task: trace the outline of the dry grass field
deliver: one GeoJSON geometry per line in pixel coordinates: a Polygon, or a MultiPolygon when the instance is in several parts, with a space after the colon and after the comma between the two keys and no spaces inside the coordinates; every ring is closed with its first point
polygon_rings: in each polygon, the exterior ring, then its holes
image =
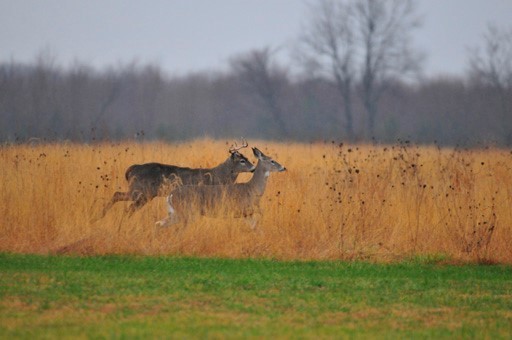
{"type": "MultiPolygon", "coordinates": [[[[0,251],[22,253],[127,254],[166,255],[242,258],[257,257],[284,259],[362,259],[376,261],[391,261],[418,256],[457,262],[512,263],[512,153],[498,149],[474,150],[459,150],[412,146],[407,143],[392,146],[342,145],[334,143],[303,144],[249,141],[250,146],[255,146],[288,168],[288,172],[271,174],[262,203],[264,214],[254,232],[243,219],[202,217],[186,228],[155,229],[154,223],[166,215],[165,198],[156,198],[129,218],[125,213],[128,202],[117,203],[104,218],[94,221],[115,191],[128,189],[123,173],[130,164],[154,161],[192,167],[212,167],[227,159],[230,141],[203,139],[171,145],[162,143],[132,143],[84,145],[70,144],[5,145],[0,147],[0,251]]],[[[249,148],[241,152],[257,163],[249,148]]],[[[251,174],[242,174],[238,181],[247,181],[251,174]]]]}

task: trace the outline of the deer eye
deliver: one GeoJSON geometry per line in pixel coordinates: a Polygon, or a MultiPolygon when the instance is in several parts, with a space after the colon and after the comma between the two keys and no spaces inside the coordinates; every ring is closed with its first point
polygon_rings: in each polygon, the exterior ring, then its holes
{"type": "Polygon", "coordinates": [[[244,164],[246,161],[242,159],[241,161],[240,159],[240,163],[244,164]]]}
{"type": "Polygon", "coordinates": [[[275,165],[277,163],[273,160],[272,159],[271,164],[275,165]]]}

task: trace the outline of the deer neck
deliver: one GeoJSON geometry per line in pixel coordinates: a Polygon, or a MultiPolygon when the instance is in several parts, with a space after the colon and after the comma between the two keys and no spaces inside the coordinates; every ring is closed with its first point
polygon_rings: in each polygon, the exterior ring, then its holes
{"type": "Polygon", "coordinates": [[[252,178],[251,179],[248,183],[248,184],[255,193],[260,196],[264,193],[269,175],[270,175],[270,171],[267,170],[262,167],[260,161],[258,161],[258,165],[257,165],[252,178]]]}
{"type": "Polygon", "coordinates": [[[229,157],[226,161],[211,169],[211,172],[215,178],[224,184],[233,183],[234,183],[236,179],[238,174],[234,172],[233,163],[229,157]]]}

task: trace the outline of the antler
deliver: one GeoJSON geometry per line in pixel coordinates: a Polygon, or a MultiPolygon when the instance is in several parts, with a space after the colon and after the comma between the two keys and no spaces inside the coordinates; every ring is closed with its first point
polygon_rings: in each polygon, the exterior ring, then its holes
{"type": "Polygon", "coordinates": [[[234,153],[243,148],[249,147],[248,146],[248,144],[245,138],[241,137],[242,142],[243,144],[239,148],[235,140],[235,142],[234,145],[231,146],[229,150],[230,153],[234,153]]]}

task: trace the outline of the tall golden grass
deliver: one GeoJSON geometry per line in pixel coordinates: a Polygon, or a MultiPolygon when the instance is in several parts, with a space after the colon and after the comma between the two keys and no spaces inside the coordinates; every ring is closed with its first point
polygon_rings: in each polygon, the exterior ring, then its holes
{"type": "MultiPolygon", "coordinates": [[[[118,202],[102,220],[94,221],[115,191],[128,189],[123,173],[130,164],[154,161],[192,167],[212,167],[225,160],[229,144],[225,141],[204,139],[180,144],[144,143],[97,144],[93,145],[55,144],[4,146],[0,148],[1,169],[0,178],[0,251],[27,253],[127,254],[238,257],[262,257],[282,259],[362,259],[389,261],[420,255],[442,257],[452,260],[498,263],[512,263],[512,156],[509,151],[497,149],[475,150],[460,150],[413,146],[406,144],[390,146],[280,143],[257,141],[249,142],[287,167],[288,172],[271,174],[262,203],[263,215],[255,232],[243,219],[201,217],[185,228],[155,229],[154,223],[166,215],[165,198],[157,198],[130,217],[124,212],[130,202],[118,202]]],[[[251,174],[242,174],[238,182],[248,181],[251,174]]],[[[245,155],[256,161],[248,148],[245,155]]]]}

